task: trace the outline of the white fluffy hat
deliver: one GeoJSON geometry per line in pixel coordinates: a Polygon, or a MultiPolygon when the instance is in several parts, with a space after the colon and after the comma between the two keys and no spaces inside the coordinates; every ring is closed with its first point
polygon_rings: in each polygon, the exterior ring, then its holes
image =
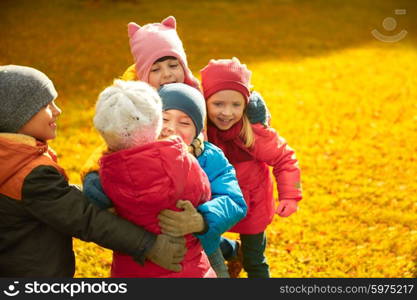
{"type": "Polygon", "coordinates": [[[100,133],[106,142],[110,150],[115,151],[141,145],[155,141],[161,132],[162,126],[162,103],[157,91],[148,84],[140,81],[131,81],[115,80],[112,86],[107,87],[99,96],[96,106],[96,111],[94,119],[94,125],[100,133]]]}

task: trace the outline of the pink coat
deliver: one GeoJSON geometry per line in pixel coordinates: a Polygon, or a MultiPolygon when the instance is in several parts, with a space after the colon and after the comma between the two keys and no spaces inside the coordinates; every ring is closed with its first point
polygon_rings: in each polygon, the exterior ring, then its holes
{"type": "MultiPolygon", "coordinates": [[[[118,215],[156,234],[160,233],[157,216],[161,210],[166,209],[178,210],[175,203],[180,199],[190,200],[195,207],[211,198],[210,185],[207,177],[200,167],[196,159],[188,153],[186,146],[178,136],[170,140],[160,141],[129,149],[116,152],[103,156],[100,161],[101,166],[100,172],[101,183],[106,194],[112,199],[118,215]]],[[[178,273],[167,270],[147,260],[143,266],[135,262],[131,257],[114,251],[111,277],[215,277],[214,272],[211,268],[208,259],[201,246],[199,240],[192,235],[186,235],[186,245],[188,250],[182,263],[183,271],[178,273]]]]}
{"type": "MultiPolygon", "coordinates": [[[[302,196],[300,185],[300,171],[294,151],[289,147],[284,139],[278,136],[275,130],[271,128],[266,128],[261,124],[251,124],[255,137],[255,144],[251,149],[247,149],[238,137],[233,140],[236,146],[250,154],[252,159],[240,162],[234,162],[233,156],[228,158],[236,170],[237,178],[245,200],[248,206],[248,212],[246,217],[232,228],[230,231],[245,234],[254,234],[263,232],[273,219],[275,211],[275,200],[273,196],[273,183],[270,171],[268,166],[273,166],[273,173],[276,179],[280,200],[288,199],[301,200],[302,196]]],[[[222,148],[220,143],[219,147],[222,148]]]]}

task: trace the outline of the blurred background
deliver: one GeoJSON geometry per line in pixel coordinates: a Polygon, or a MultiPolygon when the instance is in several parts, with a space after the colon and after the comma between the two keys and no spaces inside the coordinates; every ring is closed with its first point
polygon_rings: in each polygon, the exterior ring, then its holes
{"type": "MultiPolygon", "coordinates": [[[[267,254],[273,277],[417,277],[417,59],[417,2],[412,0],[315,0],[209,1],[159,0],[0,0],[0,65],[13,64],[32,66],[46,73],[54,82],[59,94],[58,103],[63,110],[59,124],[58,138],[51,143],[59,155],[60,162],[67,171],[72,183],[80,184],[79,171],[90,154],[101,142],[92,124],[95,102],[99,93],[133,63],[127,36],[127,24],[132,21],[141,25],[161,21],[169,15],[175,16],[179,34],[185,47],[191,71],[199,78],[199,71],[212,59],[237,57],[253,71],[253,86],[263,95],[272,114],[272,125],[295,150],[301,166],[304,197],[297,213],[288,218],[276,217],[268,230],[267,254]]],[[[112,251],[74,239],[77,261],[77,277],[108,277],[112,251]]]]}

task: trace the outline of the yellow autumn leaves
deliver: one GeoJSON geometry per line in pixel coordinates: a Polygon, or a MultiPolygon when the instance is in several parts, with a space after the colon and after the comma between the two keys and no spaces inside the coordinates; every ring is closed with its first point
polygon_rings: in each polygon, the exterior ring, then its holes
{"type": "MultiPolygon", "coordinates": [[[[295,150],[300,163],[304,196],[298,212],[288,218],[276,217],[267,230],[268,238],[267,255],[272,277],[417,277],[417,59],[415,27],[417,22],[409,16],[397,17],[398,25],[410,30],[405,39],[396,43],[385,43],[374,39],[370,32],[397,8],[395,1],[383,1],[376,9],[373,1],[344,1],[335,9],[329,2],[260,1],[256,3],[215,2],[181,3],[170,9],[170,1],[162,1],[157,10],[149,2],[74,1],[62,2],[39,0],[35,11],[29,4],[0,3],[0,40],[0,64],[24,64],[39,68],[52,78],[59,92],[58,104],[63,108],[57,139],[51,143],[59,155],[60,162],[67,171],[72,183],[80,183],[79,171],[88,156],[101,141],[92,126],[95,100],[99,92],[131,64],[125,25],[132,20],[140,24],[160,21],[169,14],[175,15],[194,75],[212,58],[229,58],[235,55],[253,71],[253,87],[262,94],[272,114],[272,125],[295,150]],[[203,25],[199,24],[202,14],[207,22],[203,25]],[[146,11],[146,16],[138,15],[138,11],[146,11]],[[47,22],[40,12],[48,14],[47,22]],[[213,11],[225,11],[214,15],[213,11]]],[[[78,277],[109,277],[112,251],[74,239],[78,277]]],[[[403,6],[410,11],[417,5],[412,1],[404,1],[403,6]]]]}
{"type": "Polygon", "coordinates": [[[402,45],[389,46],[375,44],[337,52],[323,57],[311,58],[295,63],[261,63],[257,74],[268,74],[268,78],[279,78],[275,102],[268,95],[268,82],[259,82],[258,87],[265,85],[265,95],[272,110],[273,124],[297,151],[302,171],[304,195],[299,212],[287,219],[276,219],[269,231],[269,242],[268,253],[273,277],[416,277],[417,233],[416,173],[417,145],[417,112],[416,97],[417,69],[411,64],[417,57],[415,49],[402,45]]]}

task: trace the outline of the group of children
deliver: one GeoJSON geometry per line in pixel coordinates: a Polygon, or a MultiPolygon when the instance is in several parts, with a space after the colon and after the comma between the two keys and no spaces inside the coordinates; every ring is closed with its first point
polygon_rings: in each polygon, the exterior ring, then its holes
{"type": "Polygon", "coordinates": [[[238,266],[237,275],[241,264],[250,278],[266,278],[270,276],[265,254],[266,242],[265,231],[276,213],[284,218],[297,211],[297,203],[301,199],[300,172],[294,152],[280,136],[268,125],[270,116],[260,95],[251,90],[251,72],[237,58],[212,60],[201,71],[201,86],[188,67],[185,51],[176,31],[176,18],[169,17],[161,22],[140,26],[134,23],[128,25],[130,47],[135,63],[99,95],[93,123],[106,143],[94,152],[82,170],[83,192],[68,184],[65,172],[56,162],[56,156],[46,143],[56,135],[56,120],[61,112],[54,102],[57,95],[52,83],[43,73],[31,68],[19,66],[0,66],[0,164],[7,167],[0,169],[0,277],[42,276],[74,276],[74,260],[71,241],[72,236],[113,249],[111,277],[229,277],[233,266],[238,266]],[[273,167],[279,194],[279,205],[276,209],[269,166],[273,167]],[[226,231],[240,233],[240,242],[222,237],[226,231]]]}

